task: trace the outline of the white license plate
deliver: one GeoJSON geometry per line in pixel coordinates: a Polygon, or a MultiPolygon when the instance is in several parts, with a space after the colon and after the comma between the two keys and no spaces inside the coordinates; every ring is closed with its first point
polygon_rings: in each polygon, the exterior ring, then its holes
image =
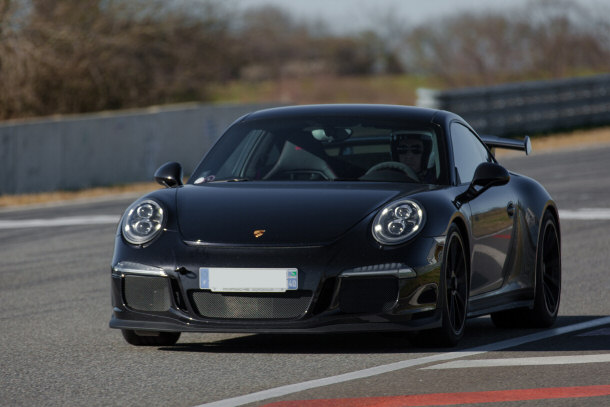
{"type": "Polygon", "coordinates": [[[199,285],[201,289],[208,289],[214,292],[284,292],[288,290],[298,290],[298,272],[296,268],[209,268],[201,267],[199,270],[199,285]]]}

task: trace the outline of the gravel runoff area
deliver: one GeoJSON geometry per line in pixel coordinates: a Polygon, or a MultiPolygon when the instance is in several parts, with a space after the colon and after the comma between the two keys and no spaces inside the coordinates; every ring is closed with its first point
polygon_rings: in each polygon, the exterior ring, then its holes
{"type": "MultiPolygon", "coordinates": [[[[101,187],[76,191],[60,191],[45,193],[14,195],[0,195],[0,208],[8,208],[17,206],[38,205],[49,203],[56,203],[62,201],[87,199],[120,194],[129,194],[140,195],[158,188],[158,184],[151,182],[108,187],[101,187]]],[[[610,127],[605,127],[596,129],[580,130],[546,136],[539,136],[532,138],[532,155],[541,154],[558,150],[578,148],[589,148],[595,145],[605,145],[610,144],[610,127]]],[[[498,150],[496,154],[499,158],[522,153],[514,151],[498,150]]]]}

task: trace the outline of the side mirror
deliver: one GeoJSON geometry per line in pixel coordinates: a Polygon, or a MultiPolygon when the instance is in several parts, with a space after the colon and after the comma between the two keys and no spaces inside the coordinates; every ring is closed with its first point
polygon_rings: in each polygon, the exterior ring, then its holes
{"type": "Polygon", "coordinates": [[[505,185],[510,179],[510,175],[506,169],[497,163],[490,163],[486,162],[480,164],[476,169],[472,180],[467,190],[463,193],[457,196],[454,202],[458,206],[475,198],[489,188],[495,186],[505,185]]]}
{"type": "Polygon", "coordinates": [[[154,175],[155,181],[160,184],[168,188],[172,188],[183,185],[182,178],[183,180],[183,172],[182,167],[179,163],[175,162],[167,162],[157,169],[154,175]]]}
{"type": "Polygon", "coordinates": [[[476,169],[472,180],[471,185],[475,186],[479,186],[486,189],[493,186],[504,185],[510,180],[510,175],[505,168],[498,164],[485,162],[480,164],[476,169]]]}

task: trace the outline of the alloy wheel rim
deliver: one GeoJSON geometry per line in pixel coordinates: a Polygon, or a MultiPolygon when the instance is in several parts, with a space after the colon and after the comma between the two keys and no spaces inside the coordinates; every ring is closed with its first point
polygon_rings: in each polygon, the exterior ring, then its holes
{"type": "Polygon", "coordinates": [[[467,289],[465,256],[463,250],[461,242],[457,235],[453,235],[450,241],[447,257],[447,267],[445,276],[446,298],[446,303],[449,322],[453,331],[458,334],[462,329],[465,323],[466,309],[466,293],[467,289]]]}
{"type": "Polygon", "coordinates": [[[544,231],[542,249],[542,261],[541,268],[542,276],[543,294],[547,310],[551,314],[556,314],[558,306],[561,285],[560,276],[560,259],[558,239],[555,226],[551,223],[548,223],[544,231]]]}

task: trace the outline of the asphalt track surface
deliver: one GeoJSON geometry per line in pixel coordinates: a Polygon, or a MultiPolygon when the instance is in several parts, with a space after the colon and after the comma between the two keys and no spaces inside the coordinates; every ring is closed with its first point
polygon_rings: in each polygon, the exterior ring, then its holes
{"type": "Polygon", "coordinates": [[[107,328],[111,310],[109,288],[115,222],[133,197],[120,197],[43,207],[0,210],[0,406],[128,405],[133,406],[267,405],[278,407],[459,405],[468,406],[610,406],[610,274],[607,269],[610,262],[610,147],[507,157],[500,161],[510,169],[540,180],[556,199],[562,211],[563,261],[563,288],[560,316],[553,330],[499,330],[485,317],[469,320],[465,339],[453,350],[413,348],[402,335],[362,334],[336,335],[272,335],[184,334],[176,346],[153,348],[132,347],[124,342],[118,331],[107,328]]]}

